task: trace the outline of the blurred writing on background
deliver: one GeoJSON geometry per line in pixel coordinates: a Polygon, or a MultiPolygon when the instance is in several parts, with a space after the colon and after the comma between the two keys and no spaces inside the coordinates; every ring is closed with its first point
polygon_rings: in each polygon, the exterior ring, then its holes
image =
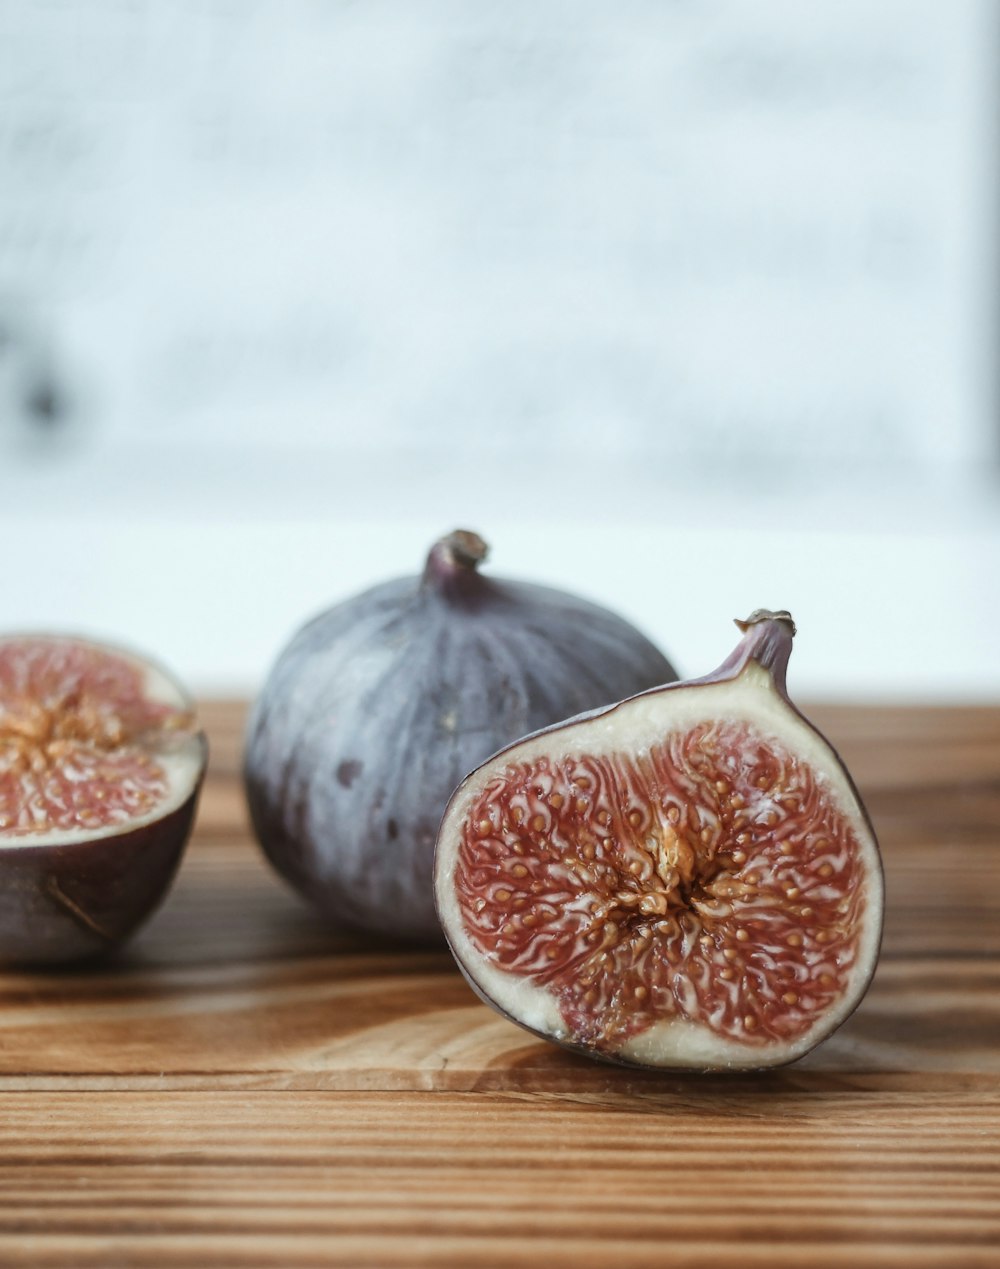
{"type": "Polygon", "coordinates": [[[67,460],[98,470],[147,458],[175,470],[179,494],[191,469],[239,453],[232,479],[285,470],[292,487],[275,482],[276,506],[303,496],[292,477],[304,454],[321,470],[395,457],[402,469],[474,460],[488,488],[493,465],[524,455],[649,481],[650,466],[737,480],[752,472],[959,472],[992,456],[991,346],[993,231],[990,94],[996,54],[987,1],[737,5],[734,0],[474,6],[446,0],[380,4],[193,0],[42,0],[29,4],[0,3],[0,295],[4,327],[29,326],[46,347],[41,390],[11,339],[0,347],[1,450],[8,473],[38,463],[39,389],[76,422],[79,441],[67,460]]]}

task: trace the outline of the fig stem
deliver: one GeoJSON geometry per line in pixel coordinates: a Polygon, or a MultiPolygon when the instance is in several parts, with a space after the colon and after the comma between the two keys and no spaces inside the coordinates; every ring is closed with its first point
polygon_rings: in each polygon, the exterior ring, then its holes
{"type": "Polygon", "coordinates": [[[757,609],[752,612],[746,620],[734,619],[734,623],[744,634],[753,626],[768,621],[781,621],[786,623],[790,629],[790,633],[793,638],[797,632],[795,623],[789,610],[779,610],[757,609]]]}
{"type": "Polygon", "coordinates": [[[782,693],[786,693],[786,680],[787,668],[796,629],[790,614],[785,609],[774,612],[767,610],[757,610],[747,619],[743,642],[746,646],[746,658],[754,660],[771,674],[773,680],[782,693]]]}
{"type": "Polygon", "coordinates": [[[736,619],[735,624],[743,633],[743,638],[723,664],[707,680],[714,681],[736,677],[752,659],[769,673],[781,693],[787,696],[786,672],[796,626],[788,610],[757,609],[745,620],[736,619]]]}
{"type": "Polygon", "coordinates": [[[423,583],[441,591],[447,590],[453,583],[462,579],[476,576],[479,564],[487,557],[489,548],[485,540],[473,531],[458,529],[442,537],[431,549],[428,555],[423,576],[423,583]]]}

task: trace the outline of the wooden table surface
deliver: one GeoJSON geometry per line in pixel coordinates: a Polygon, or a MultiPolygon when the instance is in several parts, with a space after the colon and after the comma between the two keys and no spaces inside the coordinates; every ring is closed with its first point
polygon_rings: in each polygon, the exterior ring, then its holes
{"type": "Polygon", "coordinates": [[[238,777],[243,708],[220,704],[204,708],[214,755],[195,836],[174,889],[160,913],[112,966],[71,973],[6,973],[0,980],[0,1266],[145,1266],[450,1265],[585,1266],[1000,1265],[1000,709],[821,708],[810,711],[851,765],[881,835],[887,872],[888,912],[883,956],[873,987],[857,1013],[829,1042],[796,1066],[757,1077],[674,1077],[602,1067],[538,1042],[476,1001],[444,952],[381,947],[372,940],[334,936],[270,872],[248,837],[238,777]]]}

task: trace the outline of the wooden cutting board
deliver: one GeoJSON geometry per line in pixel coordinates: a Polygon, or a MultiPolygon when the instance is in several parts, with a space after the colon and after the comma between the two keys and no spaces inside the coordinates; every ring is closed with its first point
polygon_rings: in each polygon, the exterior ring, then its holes
{"type": "Polygon", "coordinates": [[[476,1001],[444,952],[381,947],[376,941],[332,935],[268,870],[248,835],[238,774],[244,709],[218,703],[204,708],[214,754],[195,837],[172,894],[157,917],[112,966],[73,973],[9,973],[0,978],[0,1266],[143,1266],[447,1265],[586,1266],[999,1265],[1000,1261],[1000,709],[824,708],[810,711],[848,760],[872,812],[886,855],[888,907],[884,952],[875,983],[859,1011],[829,1042],[793,1068],[757,1077],[671,1077],[605,1068],[538,1042],[476,1001]]]}

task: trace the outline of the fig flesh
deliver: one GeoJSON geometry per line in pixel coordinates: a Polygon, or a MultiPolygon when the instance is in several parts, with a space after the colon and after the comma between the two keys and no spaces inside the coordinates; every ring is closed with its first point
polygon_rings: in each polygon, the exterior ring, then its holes
{"type": "Polygon", "coordinates": [[[191,829],[208,750],[185,692],[163,670],[134,654],[75,637],[52,635],[0,636],[0,962],[74,961],[118,946],[152,912],[169,887],[191,829]]]}
{"type": "Polygon", "coordinates": [[[462,777],[502,745],[543,726],[677,677],[656,647],[620,617],[580,598],[542,586],[490,578],[478,570],[488,548],[479,535],[459,529],[432,547],[423,575],[384,583],[331,609],[305,626],[280,656],[255,705],[249,725],[245,769],[248,803],[258,839],[275,868],[334,922],[404,939],[442,941],[433,896],[433,855],[438,826],[448,798],[462,777]]]}
{"type": "Polygon", "coordinates": [[[668,1069],[745,1070],[784,1064],[806,1053],[844,1021],[865,993],[878,957],[883,911],[882,869],[875,834],[857,792],[835,751],[790,703],[784,679],[794,630],[789,614],[760,611],[741,625],[744,638],[720,669],[705,678],[661,687],[526,738],[495,755],[462,783],[449,803],[436,846],[436,893],[442,925],[459,966],[480,996],[527,1030],[600,1059],[668,1069]]]}

